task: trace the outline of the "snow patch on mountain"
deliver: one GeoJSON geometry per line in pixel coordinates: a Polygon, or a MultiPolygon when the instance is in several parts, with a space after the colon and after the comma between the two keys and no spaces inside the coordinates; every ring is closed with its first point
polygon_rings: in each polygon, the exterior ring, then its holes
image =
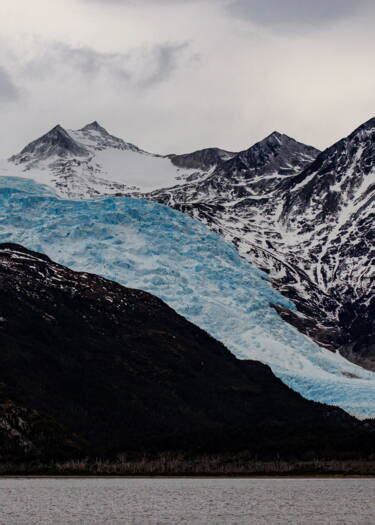
{"type": "Polygon", "coordinates": [[[58,125],[46,134],[31,143],[18,154],[1,164],[0,171],[9,176],[17,176],[31,178],[36,181],[53,187],[59,195],[71,198],[86,198],[111,194],[128,194],[153,191],[158,188],[173,186],[184,183],[191,178],[205,175],[209,169],[178,167],[170,157],[149,153],[108,133],[102,126],[95,121],[79,130],[65,130],[58,125]]]}

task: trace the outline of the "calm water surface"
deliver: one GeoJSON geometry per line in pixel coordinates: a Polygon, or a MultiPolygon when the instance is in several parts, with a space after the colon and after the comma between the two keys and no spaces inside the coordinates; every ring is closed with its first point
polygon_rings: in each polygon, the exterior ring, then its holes
{"type": "Polygon", "coordinates": [[[0,479],[0,524],[67,524],[71,523],[110,524],[124,523],[139,524],[179,524],[183,523],[242,524],[357,524],[375,525],[375,479],[150,479],[102,478],[80,479],[76,478],[44,479],[36,478],[32,479],[18,478],[14,479],[0,479]]]}

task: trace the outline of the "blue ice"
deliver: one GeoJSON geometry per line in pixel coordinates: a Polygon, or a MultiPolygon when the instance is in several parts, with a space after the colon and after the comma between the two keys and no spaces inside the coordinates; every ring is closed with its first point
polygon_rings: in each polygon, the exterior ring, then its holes
{"type": "Polygon", "coordinates": [[[145,290],[161,298],[178,312],[222,342],[239,358],[259,360],[270,365],[276,375],[292,388],[309,399],[338,406],[359,417],[375,417],[375,374],[351,363],[339,355],[321,348],[279,317],[272,304],[279,304],[295,310],[294,305],[272,288],[265,274],[240,257],[234,247],[200,223],[181,213],[159,204],[135,198],[117,197],[75,201],[57,198],[51,190],[30,180],[0,176],[0,242],[17,242],[31,249],[45,253],[58,262],[77,270],[95,273],[128,286],[145,290]]]}

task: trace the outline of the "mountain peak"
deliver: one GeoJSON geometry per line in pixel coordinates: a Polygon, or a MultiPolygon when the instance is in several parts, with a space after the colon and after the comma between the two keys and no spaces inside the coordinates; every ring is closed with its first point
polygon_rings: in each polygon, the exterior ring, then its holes
{"type": "Polygon", "coordinates": [[[48,133],[55,132],[63,133],[65,134],[67,133],[65,129],[59,124],[58,124],[50,130],[46,135],[48,135],[48,133]]]}
{"type": "Polygon", "coordinates": [[[265,138],[275,138],[280,139],[285,136],[285,135],[275,130],[271,133],[265,138]]]}
{"type": "Polygon", "coordinates": [[[261,149],[270,150],[274,152],[288,151],[290,153],[304,154],[311,158],[311,163],[321,151],[312,146],[304,144],[289,136],[283,133],[276,131],[274,131],[271,133],[262,140],[251,146],[248,151],[261,149]]]}
{"type": "Polygon", "coordinates": [[[107,130],[102,126],[96,120],[86,125],[82,128],[81,127],[80,131],[98,131],[102,133],[108,134],[107,130]]]}
{"type": "Polygon", "coordinates": [[[258,142],[252,145],[247,149],[238,153],[225,163],[224,167],[227,172],[232,170],[243,173],[247,171],[252,177],[255,172],[258,176],[276,172],[283,175],[289,175],[301,171],[304,167],[313,162],[319,153],[314,147],[303,144],[288,136],[277,131],[273,132],[258,142]]]}
{"type": "Polygon", "coordinates": [[[65,157],[70,155],[75,156],[86,156],[88,153],[84,147],[76,142],[70,134],[59,124],[34,141],[28,144],[19,154],[9,159],[17,163],[22,163],[30,161],[39,161],[54,157],[65,157]]]}
{"type": "Polygon", "coordinates": [[[253,150],[264,149],[271,149],[272,151],[276,150],[277,151],[283,146],[297,145],[299,144],[305,148],[309,147],[296,141],[296,140],[284,134],[277,131],[274,131],[268,135],[264,138],[251,146],[247,151],[253,150]]]}
{"type": "Polygon", "coordinates": [[[287,141],[292,140],[287,136],[277,131],[274,131],[271,133],[258,143],[261,144],[271,145],[275,146],[282,145],[287,141]]]}
{"type": "Polygon", "coordinates": [[[71,138],[68,132],[59,124],[58,124],[52,128],[46,133],[40,137],[37,141],[45,141],[52,138],[58,139],[58,137],[64,138],[71,138]]]}
{"type": "Polygon", "coordinates": [[[124,150],[141,151],[138,147],[133,144],[126,142],[122,139],[115,136],[108,132],[97,120],[87,124],[79,130],[71,131],[71,135],[80,143],[84,144],[88,149],[92,149],[98,151],[110,148],[124,150]]]}
{"type": "Polygon", "coordinates": [[[263,139],[260,143],[267,143],[280,144],[291,143],[291,142],[295,143],[299,142],[293,138],[283,133],[276,131],[274,131],[271,133],[263,139]]]}
{"type": "Polygon", "coordinates": [[[97,122],[99,121],[95,120],[94,121],[88,124],[87,127],[96,128],[98,128],[102,126],[97,122]]]}

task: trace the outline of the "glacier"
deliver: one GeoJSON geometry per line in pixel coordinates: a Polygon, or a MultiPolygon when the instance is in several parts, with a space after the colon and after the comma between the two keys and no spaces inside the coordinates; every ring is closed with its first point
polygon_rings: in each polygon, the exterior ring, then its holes
{"type": "Polygon", "coordinates": [[[71,200],[59,198],[52,189],[27,179],[12,177],[0,177],[0,242],[17,242],[30,249],[45,253],[55,261],[80,271],[95,273],[128,286],[145,290],[158,296],[178,312],[223,343],[239,358],[258,360],[269,365],[277,376],[289,386],[309,399],[337,406],[360,418],[375,417],[375,374],[348,361],[338,353],[330,352],[320,347],[279,317],[272,305],[278,305],[295,310],[294,304],[273,289],[265,274],[240,257],[235,248],[200,222],[166,206],[142,199],[126,197],[107,197],[85,200],[71,200]]]}

